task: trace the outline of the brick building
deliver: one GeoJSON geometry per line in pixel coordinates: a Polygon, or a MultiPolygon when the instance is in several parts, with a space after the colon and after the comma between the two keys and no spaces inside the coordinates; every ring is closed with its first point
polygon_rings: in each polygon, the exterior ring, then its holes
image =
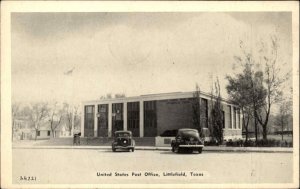
{"type": "MultiPolygon", "coordinates": [[[[175,130],[181,128],[193,128],[197,129],[193,124],[193,118],[194,114],[193,105],[195,101],[194,92],[177,92],[175,93],[169,93],[145,95],[130,97],[118,98],[84,102],[82,108],[82,113],[83,111],[81,122],[81,132],[83,137],[111,137],[114,132],[118,130],[128,130],[132,131],[134,137],[155,137],[160,135],[167,130],[175,130]]],[[[238,107],[231,103],[226,99],[222,99],[223,114],[225,119],[223,120],[224,126],[224,137],[225,139],[242,137],[242,131],[241,116],[238,107]]],[[[209,121],[211,106],[211,96],[208,94],[200,92],[200,124],[203,129],[205,136],[209,138],[209,121]]]]}

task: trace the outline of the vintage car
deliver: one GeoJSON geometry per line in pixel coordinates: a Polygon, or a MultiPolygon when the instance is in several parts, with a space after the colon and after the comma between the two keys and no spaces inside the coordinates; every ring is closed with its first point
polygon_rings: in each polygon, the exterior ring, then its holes
{"type": "Polygon", "coordinates": [[[202,149],[204,146],[204,145],[203,141],[201,141],[198,130],[194,129],[186,128],[182,129],[179,129],[174,141],[173,139],[171,143],[172,151],[173,152],[179,153],[184,151],[187,152],[191,153],[196,150],[200,153],[202,153],[202,149]]]}
{"type": "Polygon", "coordinates": [[[114,152],[118,149],[122,149],[134,152],[135,146],[135,142],[132,138],[132,134],[131,131],[116,131],[114,135],[114,140],[112,144],[112,151],[114,152]]]}

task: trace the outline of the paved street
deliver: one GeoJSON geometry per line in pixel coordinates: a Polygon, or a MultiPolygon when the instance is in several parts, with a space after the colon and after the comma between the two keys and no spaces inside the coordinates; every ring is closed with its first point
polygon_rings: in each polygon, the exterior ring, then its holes
{"type": "Polygon", "coordinates": [[[169,151],[162,151],[136,150],[134,153],[130,152],[118,152],[114,153],[108,150],[66,149],[13,149],[13,183],[26,183],[31,184],[35,183],[46,184],[54,183],[59,184],[82,184],[127,183],[222,183],[285,183],[292,182],[292,171],[293,165],[292,161],[293,153],[254,153],[246,152],[242,153],[226,152],[204,152],[201,154],[174,154],[169,151]],[[31,176],[36,177],[36,181],[20,181],[20,176],[31,176]],[[186,175],[180,176],[181,172],[185,172],[186,175]]]}

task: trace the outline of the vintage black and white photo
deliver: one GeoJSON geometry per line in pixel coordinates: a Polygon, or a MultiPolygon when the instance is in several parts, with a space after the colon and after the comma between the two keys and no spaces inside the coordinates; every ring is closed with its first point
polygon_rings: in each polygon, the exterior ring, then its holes
{"type": "Polygon", "coordinates": [[[9,175],[1,179],[7,188],[56,187],[156,187],[191,187],[240,187],[281,187],[297,188],[299,184],[298,161],[299,123],[298,110],[299,94],[299,61],[298,42],[299,26],[297,2],[236,2],[222,2],[227,9],[211,2],[181,2],[182,7],[169,2],[165,11],[161,2],[148,2],[154,6],[149,7],[146,2],[126,3],[120,9],[122,2],[92,2],[88,6],[82,2],[52,2],[48,8],[25,3],[23,7],[8,3],[2,8],[7,11],[0,17],[6,33],[1,49],[6,58],[1,60],[1,86],[2,132],[9,145],[0,148],[2,153],[8,153],[9,175]],[[251,7],[257,7],[257,12],[251,7]]]}

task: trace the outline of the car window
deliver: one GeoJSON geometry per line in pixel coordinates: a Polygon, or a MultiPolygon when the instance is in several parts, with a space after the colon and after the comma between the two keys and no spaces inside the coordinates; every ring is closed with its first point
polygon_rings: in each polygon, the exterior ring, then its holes
{"type": "Polygon", "coordinates": [[[130,137],[130,134],[128,133],[118,133],[117,132],[116,137],[130,137]]]}
{"type": "Polygon", "coordinates": [[[180,136],[187,135],[195,135],[199,136],[199,133],[197,131],[191,130],[182,130],[184,131],[179,131],[178,135],[180,136]]]}

